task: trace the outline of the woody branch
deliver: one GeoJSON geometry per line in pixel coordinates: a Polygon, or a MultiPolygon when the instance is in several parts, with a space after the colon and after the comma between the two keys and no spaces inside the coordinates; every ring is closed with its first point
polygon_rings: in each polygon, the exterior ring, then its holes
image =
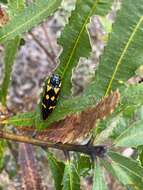
{"type": "Polygon", "coordinates": [[[19,135],[8,132],[6,132],[2,130],[0,130],[0,137],[1,139],[5,139],[13,141],[27,143],[32,144],[38,146],[45,147],[49,148],[48,147],[65,151],[71,151],[83,153],[95,158],[97,157],[95,156],[102,157],[103,157],[106,152],[106,147],[101,145],[102,146],[95,146],[91,144],[82,145],[70,144],[55,143],[44,141],[27,136],[19,135]]]}

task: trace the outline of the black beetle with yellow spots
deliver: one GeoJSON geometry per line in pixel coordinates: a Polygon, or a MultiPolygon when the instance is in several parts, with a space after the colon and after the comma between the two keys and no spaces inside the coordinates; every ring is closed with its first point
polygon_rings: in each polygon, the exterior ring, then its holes
{"type": "Polygon", "coordinates": [[[61,79],[59,75],[57,74],[53,74],[47,81],[47,85],[45,86],[44,91],[42,96],[41,111],[42,116],[43,120],[46,120],[49,115],[54,109],[56,106],[57,100],[60,92],[61,86],[61,79]]]}

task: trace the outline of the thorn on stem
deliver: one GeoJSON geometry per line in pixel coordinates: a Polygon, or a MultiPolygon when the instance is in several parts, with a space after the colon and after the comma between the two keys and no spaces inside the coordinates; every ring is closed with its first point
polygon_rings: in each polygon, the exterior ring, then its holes
{"type": "Polygon", "coordinates": [[[106,153],[107,153],[107,149],[106,146],[99,146],[95,147],[91,145],[88,144],[87,147],[88,145],[88,153],[90,156],[92,161],[93,161],[98,157],[102,158],[105,157],[106,153]]]}
{"type": "Polygon", "coordinates": [[[70,155],[69,151],[65,150],[63,150],[65,157],[66,160],[69,161],[70,161],[70,155]]]}

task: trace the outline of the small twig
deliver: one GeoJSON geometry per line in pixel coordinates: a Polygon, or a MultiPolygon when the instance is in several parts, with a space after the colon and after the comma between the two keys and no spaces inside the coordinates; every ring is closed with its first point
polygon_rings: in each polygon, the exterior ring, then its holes
{"type": "Polygon", "coordinates": [[[50,53],[48,51],[45,46],[41,43],[39,39],[37,39],[37,37],[31,32],[29,32],[29,33],[39,46],[43,49],[47,56],[50,60],[50,62],[54,62],[52,63],[56,64],[55,59],[55,57],[50,53]]]}
{"type": "Polygon", "coordinates": [[[106,153],[106,147],[101,145],[102,146],[85,145],[68,144],[56,143],[56,144],[51,142],[41,141],[43,140],[36,139],[26,136],[19,135],[7,132],[0,130],[0,138],[1,138],[14,141],[27,143],[32,144],[37,146],[48,147],[65,151],[73,151],[83,153],[88,155],[92,157],[93,157],[93,154],[95,158],[97,156],[100,157],[104,157],[104,156],[106,153]]]}
{"type": "Polygon", "coordinates": [[[45,34],[45,36],[48,41],[49,46],[52,54],[54,58],[55,56],[56,58],[56,54],[52,45],[51,40],[48,33],[44,22],[42,25],[43,30],[45,34]]]}

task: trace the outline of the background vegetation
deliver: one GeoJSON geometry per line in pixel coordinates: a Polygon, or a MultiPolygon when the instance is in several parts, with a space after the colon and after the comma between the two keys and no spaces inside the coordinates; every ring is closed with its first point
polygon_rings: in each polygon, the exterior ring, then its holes
{"type": "MultiPolygon", "coordinates": [[[[49,188],[47,182],[44,178],[44,169],[39,171],[38,160],[34,153],[42,151],[41,156],[44,160],[42,167],[50,169],[55,184],[54,189],[73,190],[88,188],[95,190],[116,189],[109,182],[108,177],[110,172],[110,179],[114,178],[118,180],[121,184],[122,189],[141,190],[143,186],[142,176],[143,178],[143,152],[142,148],[143,142],[142,134],[143,122],[143,58],[143,0],[134,1],[130,0],[124,0],[119,3],[119,10],[117,10],[113,26],[107,16],[115,2],[112,0],[79,0],[72,2],[72,6],[67,11],[63,27],[58,39],[58,45],[62,47],[59,57],[55,58],[59,51],[55,53],[53,49],[49,52],[31,31],[33,27],[37,26],[48,18],[50,20],[58,11],[62,13],[63,5],[66,1],[56,0],[36,0],[31,2],[23,0],[9,0],[7,1],[1,1],[0,16],[0,39],[3,56],[4,71],[0,88],[0,123],[1,127],[0,132],[0,166],[1,172],[6,171],[9,177],[18,181],[17,188],[24,189],[39,189],[49,188]],[[22,108],[11,103],[13,101],[10,97],[11,76],[13,71],[16,54],[23,48],[23,43],[28,43],[29,39],[24,37],[28,32],[43,50],[52,64],[49,74],[43,72],[42,83],[45,76],[49,77],[50,73],[58,73],[62,79],[61,95],[56,108],[46,121],[42,120],[41,116],[40,103],[35,105],[38,98],[34,95],[28,97],[29,102],[24,99],[22,108]],[[73,83],[81,81],[76,74],[78,68],[83,59],[89,61],[92,56],[93,51],[92,38],[89,34],[90,29],[89,24],[94,15],[98,16],[100,23],[106,33],[102,39],[106,44],[98,65],[93,73],[90,82],[76,95],[73,83]],[[15,161],[11,170],[7,170],[7,163],[5,151],[12,155],[15,161]],[[53,149],[61,149],[66,157],[60,156],[60,160],[53,149]],[[91,143],[85,144],[87,132],[92,139],[91,143]],[[33,148],[32,144],[40,146],[38,150],[33,148]],[[35,139],[32,135],[36,128],[37,133],[35,139]],[[82,141],[82,145],[78,145],[79,140],[82,141]],[[84,185],[85,179],[89,184],[84,185]],[[123,155],[126,150],[129,154],[123,155]],[[41,179],[40,171],[43,177],[41,179]]],[[[42,64],[42,55],[38,61],[38,65],[42,64]]],[[[38,77],[41,70],[34,76],[38,77]]],[[[18,70],[18,64],[14,70],[18,70]]],[[[49,40],[48,45],[52,46],[49,40]]]]}

